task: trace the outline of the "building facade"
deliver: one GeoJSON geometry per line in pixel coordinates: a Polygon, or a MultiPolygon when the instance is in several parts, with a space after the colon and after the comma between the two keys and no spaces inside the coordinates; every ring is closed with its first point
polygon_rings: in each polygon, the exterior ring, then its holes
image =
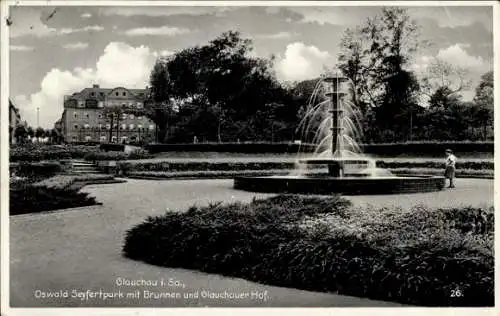
{"type": "Polygon", "coordinates": [[[15,132],[16,128],[21,124],[21,117],[19,111],[15,106],[9,98],[9,140],[10,144],[14,144],[16,143],[15,132]]]}
{"type": "Polygon", "coordinates": [[[144,109],[148,96],[148,89],[128,89],[121,87],[107,89],[94,84],[92,88],[86,88],[81,91],[64,97],[64,109],[61,119],[56,123],[62,134],[65,142],[69,143],[80,142],[113,142],[117,143],[145,141],[149,142],[155,140],[155,124],[149,119],[143,115],[135,115],[131,113],[144,109]]]}

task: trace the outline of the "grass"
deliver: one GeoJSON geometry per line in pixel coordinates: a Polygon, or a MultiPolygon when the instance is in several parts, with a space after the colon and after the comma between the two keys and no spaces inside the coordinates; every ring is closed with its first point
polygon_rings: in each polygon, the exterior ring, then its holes
{"type": "Polygon", "coordinates": [[[424,306],[492,306],[494,302],[493,285],[493,255],[494,217],[493,208],[486,209],[469,207],[462,208],[432,209],[421,206],[407,211],[392,208],[374,209],[355,209],[348,201],[338,197],[323,198],[292,195],[282,195],[267,199],[257,199],[248,204],[238,203],[225,204],[213,203],[205,207],[192,207],[185,213],[167,213],[163,216],[147,218],[144,222],[127,231],[123,252],[126,257],[162,266],[183,268],[244,278],[263,283],[308,290],[323,291],[424,306]],[[451,297],[451,292],[458,289],[464,294],[460,297],[451,297]]]}

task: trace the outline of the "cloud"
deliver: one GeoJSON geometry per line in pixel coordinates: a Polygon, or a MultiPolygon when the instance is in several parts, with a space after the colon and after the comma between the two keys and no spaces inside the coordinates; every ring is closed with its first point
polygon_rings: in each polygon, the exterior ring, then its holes
{"type": "Polygon", "coordinates": [[[286,39],[290,38],[295,35],[297,34],[284,31],[282,32],[281,32],[270,34],[260,34],[255,36],[256,38],[269,39],[286,39]]]}
{"type": "Polygon", "coordinates": [[[237,7],[217,6],[146,6],[140,7],[122,6],[120,7],[108,7],[100,9],[100,14],[107,16],[127,16],[125,17],[134,16],[161,16],[184,15],[191,15],[195,16],[197,15],[212,14],[221,15],[228,11],[235,9],[237,7]]]}
{"type": "Polygon", "coordinates": [[[69,50],[81,50],[85,49],[90,45],[87,43],[81,42],[78,42],[74,43],[70,43],[63,45],[63,48],[69,50]]]}
{"type": "Polygon", "coordinates": [[[80,16],[83,18],[88,19],[86,18],[91,18],[92,16],[92,14],[87,12],[85,13],[84,13],[80,16]]]}
{"type": "Polygon", "coordinates": [[[124,33],[128,36],[143,36],[152,35],[156,36],[159,35],[174,36],[190,32],[190,30],[183,28],[164,26],[160,27],[146,27],[130,29],[125,31],[124,33]]]}
{"type": "Polygon", "coordinates": [[[295,42],[287,46],[284,58],[282,58],[277,62],[276,67],[277,73],[280,78],[287,81],[304,80],[315,78],[322,74],[328,64],[333,64],[332,57],[328,52],[319,50],[316,46],[307,46],[303,43],[299,42],[295,42]]]}
{"type": "Polygon", "coordinates": [[[436,57],[446,61],[454,65],[461,66],[467,68],[480,68],[484,67],[484,61],[481,57],[477,56],[472,56],[467,53],[462,47],[467,47],[458,43],[454,45],[447,48],[439,50],[439,51],[436,57]]]}
{"type": "Polygon", "coordinates": [[[21,45],[10,45],[10,50],[15,51],[24,51],[22,52],[29,51],[33,51],[34,49],[34,47],[21,45]]]}
{"type": "Polygon", "coordinates": [[[149,75],[157,56],[171,53],[167,51],[156,52],[145,46],[134,47],[122,42],[111,42],[105,47],[104,51],[93,68],[76,68],[72,70],[62,70],[55,67],[46,73],[41,83],[39,91],[29,96],[20,95],[14,98],[23,118],[27,120],[30,125],[36,125],[36,108],[40,107],[40,125],[45,128],[51,128],[56,120],[60,118],[63,108],[64,95],[68,95],[98,83],[103,87],[113,88],[119,86],[130,88],[145,88],[149,81],[149,75]]]}
{"type": "Polygon", "coordinates": [[[60,34],[65,35],[74,33],[78,33],[92,31],[99,32],[104,30],[104,27],[99,25],[89,25],[91,26],[86,26],[82,28],[73,29],[71,28],[64,28],[57,31],[60,34]]]}

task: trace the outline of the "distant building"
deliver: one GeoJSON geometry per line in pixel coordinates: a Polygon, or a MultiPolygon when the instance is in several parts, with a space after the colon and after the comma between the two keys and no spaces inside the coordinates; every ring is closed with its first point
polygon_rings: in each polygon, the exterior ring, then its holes
{"type": "Polygon", "coordinates": [[[93,85],[93,87],[84,89],[71,95],[64,97],[64,109],[61,119],[55,123],[55,129],[61,131],[65,142],[69,143],[74,142],[109,142],[109,137],[111,134],[111,141],[120,143],[143,140],[148,141],[153,141],[155,134],[155,125],[151,120],[144,116],[127,113],[123,113],[117,118],[115,117],[112,123],[109,115],[105,114],[106,109],[112,108],[124,110],[143,109],[147,100],[149,91],[146,89],[127,89],[123,87],[119,87],[110,89],[106,88],[100,88],[99,85],[93,85]]]}
{"type": "Polygon", "coordinates": [[[21,124],[21,118],[18,110],[10,99],[9,100],[9,140],[10,144],[16,144],[15,131],[17,127],[17,126],[21,124]]]}

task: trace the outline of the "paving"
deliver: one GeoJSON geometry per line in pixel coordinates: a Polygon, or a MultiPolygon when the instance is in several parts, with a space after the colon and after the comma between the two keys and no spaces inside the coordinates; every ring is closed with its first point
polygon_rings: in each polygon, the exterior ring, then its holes
{"type": "MultiPolygon", "coordinates": [[[[124,235],[127,229],[143,221],[146,216],[160,215],[166,212],[184,211],[192,204],[204,205],[216,201],[250,201],[254,196],[263,197],[270,194],[256,194],[232,189],[232,180],[181,180],[163,181],[130,180],[126,183],[88,186],[83,188],[104,205],[64,210],[41,214],[10,216],[10,307],[186,307],[191,306],[264,307],[379,307],[400,306],[394,303],[377,301],[328,293],[311,292],[259,284],[245,280],[183,269],[159,267],[127,259],[121,255],[124,235]],[[113,293],[122,293],[123,297],[107,297],[113,293]]],[[[456,188],[434,193],[411,194],[384,196],[350,196],[355,205],[389,206],[395,204],[405,208],[423,202],[436,207],[466,204],[487,206],[493,204],[493,180],[457,179],[456,188]]]]}

